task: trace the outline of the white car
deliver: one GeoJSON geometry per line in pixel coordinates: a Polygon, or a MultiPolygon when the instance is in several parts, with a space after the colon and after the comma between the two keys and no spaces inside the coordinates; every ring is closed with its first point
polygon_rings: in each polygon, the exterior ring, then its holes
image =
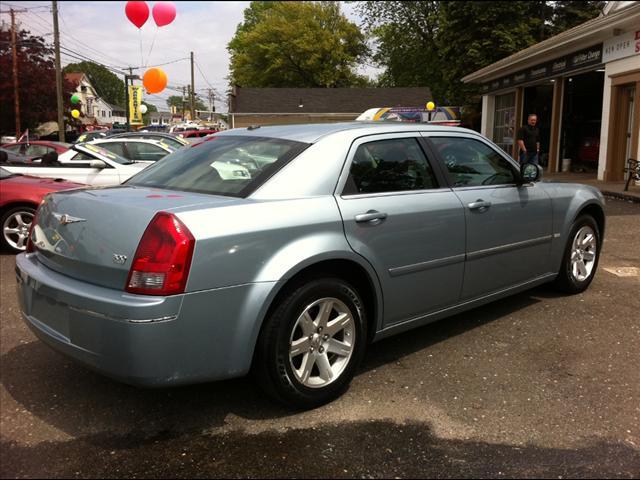
{"type": "MultiPolygon", "coordinates": [[[[116,155],[124,157],[137,163],[148,165],[153,164],[160,160],[169,154],[179,150],[161,141],[146,139],[140,139],[124,138],[122,139],[107,139],[94,141],[90,145],[95,145],[108,150],[116,155]]],[[[245,165],[241,159],[228,157],[222,161],[213,162],[211,166],[216,169],[223,180],[228,180],[235,179],[244,180],[252,178],[250,168],[245,165]]]]}
{"type": "Polygon", "coordinates": [[[92,145],[97,145],[119,156],[135,162],[143,162],[148,164],[152,164],[178,149],[161,140],[136,138],[116,138],[114,139],[101,139],[91,142],[92,145]]]}
{"type": "Polygon", "coordinates": [[[99,186],[118,185],[148,166],[148,163],[134,163],[111,152],[97,145],[89,144],[75,144],[67,151],[59,155],[56,163],[50,164],[39,160],[24,164],[7,164],[2,167],[13,173],[25,174],[39,177],[60,178],[70,181],[93,186],[99,186]]]}

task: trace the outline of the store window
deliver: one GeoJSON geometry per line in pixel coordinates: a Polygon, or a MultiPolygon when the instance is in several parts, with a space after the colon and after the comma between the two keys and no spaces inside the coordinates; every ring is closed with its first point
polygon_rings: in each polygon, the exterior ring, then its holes
{"type": "Polygon", "coordinates": [[[502,95],[495,96],[495,107],[493,133],[493,142],[510,155],[514,143],[515,125],[515,92],[502,95]]]}

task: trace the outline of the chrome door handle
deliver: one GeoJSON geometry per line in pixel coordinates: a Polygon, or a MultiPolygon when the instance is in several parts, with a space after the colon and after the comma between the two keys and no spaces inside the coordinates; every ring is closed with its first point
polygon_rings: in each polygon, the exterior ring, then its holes
{"type": "MultiPolygon", "coordinates": [[[[373,210],[370,210],[365,213],[356,215],[354,220],[358,223],[368,222],[381,221],[387,218],[387,214],[373,210]]],[[[375,222],[378,223],[380,222],[375,222]]]]}
{"type": "Polygon", "coordinates": [[[492,205],[491,202],[485,201],[481,199],[479,199],[474,202],[468,204],[468,208],[471,210],[475,210],[484,211],[486,210],[492,205]]]}

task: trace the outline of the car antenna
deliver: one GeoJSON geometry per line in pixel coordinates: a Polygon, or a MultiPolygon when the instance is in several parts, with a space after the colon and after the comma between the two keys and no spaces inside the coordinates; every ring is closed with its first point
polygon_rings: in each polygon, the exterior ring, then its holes
{"type": "Polygon", "coordinates": [[[249,130],[249,131],[257,129],[261,127],[260,125],[252,125],[248,127],[247,126],[247,130],[249,130]]]}

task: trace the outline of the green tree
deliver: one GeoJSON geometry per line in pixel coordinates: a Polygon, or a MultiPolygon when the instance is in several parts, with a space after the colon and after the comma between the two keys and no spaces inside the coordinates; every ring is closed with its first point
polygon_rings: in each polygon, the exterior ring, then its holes
{"type": "MultiPolygon", "coordinates": [[[[175,95],[171,96],[167,99],[167,105],[170,107],[176,107],[178,112],[181,112],[183,107],[183,96],[175,95]]],[[[196,95],[195,102],[195,110],[208,110],[208,106],[196,95]]],[[[188,96],[184,96],[184,108],[186,112],[190,109],[190,105],[188,96]]]]}
{"type": "Polygon", "coordinates": [[[87,75],[97,94],[105,101],[113,105],[124,107],[125,103],[125,82],[109,70],[103,66],[89,61],[69,64],[63,68],[63,73],[83,73],[87,75]]]}
{"type": "Polygon", "coordinates": [[[143,118],[143,124],[145,125],[149,125],[150,123],[150,113],[159,111],[155,105],[154,105],[143,101],[142,104],[147,106],[147,112],[142,116],[143,118]]]}
{"type": "Polygon", "coordinates": [[[598,16],[602,12],[606,2],[604,1],[564,1],[553,2],[554,6],[552,14],[550,30],[548,35],[552,36],[578,25],[598,16]]]}
{"type": "Polygon", "coordinates": [[[244,13],[244,22],[239,25],[233,38],[227,46],[231,55],[230,78],[233,83],[246,87],[341,87],[366,84],[368,80],[354,72],[358,63],[366,57],[368,49],[363,33],[341,13],[338,2],[252,2],[244,13]]]}
{"type": "Polygon", "coordinates": [[[386,86],[427,86],[431,88],[437,104],[464,105],[475,103],[479,86],[463,84],[460,79],[466,75],[596,16],[602,10],[603,2],[585,1],[477,1],[455,2],[420,1],[367,1],[358,3],[356,7],[363,19],[365,28],[377,41],[377,50],[373,57],[377,65],[385,69],[378,82],[386,86]]]}
{"type": "MultiPolygon", "coordinates": [[[[28,31],[19,29],[16,33],[17,57],[19,81],[20,119],[22,132],[27,128],[32,130],[41,123],[49,121],[57,121],[57,108],[55,72],[53,57],[53,50],[42,37],[33,35],[28,31]]],[[[12,74],[13,56],[10,31],[4,23],[0,28],[0,107],[0,134],[15,134],[16,126],[14,108],[14,86],[12,74]]],[[[70,99],[73,86],[70,82],[63,82],[63,88],[64,110],[67,115],[70,110],[70,99]]],[[[67,122],[71,119],[69,115],[67,122]]]]}

